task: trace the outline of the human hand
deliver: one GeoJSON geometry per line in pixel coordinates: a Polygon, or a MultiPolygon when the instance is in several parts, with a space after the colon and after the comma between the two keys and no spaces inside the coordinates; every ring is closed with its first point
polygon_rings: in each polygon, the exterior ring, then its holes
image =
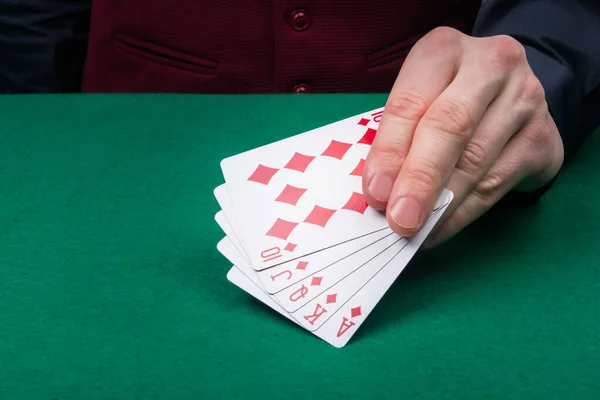
{"type": "Polygon", "coordinates": [[[426,245],[432,247],[447,240],[483,214],[512,189],[527,191],[541,187],[552,179],[562,166],[564,155],[562,140],[548,109],[542,85],[529,67],[523,45],[507,35],[476,39],[451,28],[436,28],[417,42],[406,59],[386,103],[378,131],[366,160],[363,177],[363,192],[370,206],[386,212],[389,225],[397,234],[411,237],[422,227],[444,187],[453,191],[454,199],[427,240],[426,245]]]}

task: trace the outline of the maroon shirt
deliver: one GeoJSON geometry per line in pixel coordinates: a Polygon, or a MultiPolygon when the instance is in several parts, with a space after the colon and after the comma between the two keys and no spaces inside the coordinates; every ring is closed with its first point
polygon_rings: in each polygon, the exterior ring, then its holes
{"type": "Polygon", "coordinates": [[[471,31],[481,0],[244,0],[128,0],[94,0],[88,52],[83,81],[83,92],[166,92],[189,93],[389,92],[407,53],[418,39],[437,26],[451,26],[467,33],[471,31]]]}

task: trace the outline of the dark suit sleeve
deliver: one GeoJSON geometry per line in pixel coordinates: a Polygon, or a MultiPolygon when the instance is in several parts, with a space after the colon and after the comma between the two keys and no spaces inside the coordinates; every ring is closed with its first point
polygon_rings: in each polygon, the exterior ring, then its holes
{"type": "Polygon", "coordinates": [[[563,139],[567,158],[580,146],[587,136],[600,125],[600,0],[486,0],[482,5],[474,27],[473,36],[484,37],[503,34],[512,36],[524,45],[530,66],[544,87],[549,108],[563,139]]]}
{"type": "Polygon", "coordinates": [[[76,92],[80,90],[82,70],[85,57],[92,0],[0,0],[0,93],[41,93],[76,92]]]}

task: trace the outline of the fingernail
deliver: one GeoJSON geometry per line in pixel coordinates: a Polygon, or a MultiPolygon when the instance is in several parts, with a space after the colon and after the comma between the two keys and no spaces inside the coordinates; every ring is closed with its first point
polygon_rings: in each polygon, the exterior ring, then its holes
{"type": "Polygon", "coordinates": [[[413,228],[419,225],[421,217],[421,211],[419,203],[415,200],[407,197],[403,197],[396,200],[395,204],[391,207],[391,215],[394,221],[400,226],[404,228],[413,228]]]}
{"type": "Polygon", "coordinates": [[[387,202],[389,198],[391,191],[393,187],[393,182],[390,178],[385,175],[381,174],[377,174],[371,170],[367,172],[367,176],[371,178],[368,185],[368,190],[371,196],[377,200],[381,202],[387,202]]]}

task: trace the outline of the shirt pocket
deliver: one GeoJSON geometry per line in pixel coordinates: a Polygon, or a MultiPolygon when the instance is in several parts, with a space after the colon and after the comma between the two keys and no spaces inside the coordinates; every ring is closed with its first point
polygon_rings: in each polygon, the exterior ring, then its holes
{"type": "Polygon", "coordinates": [[[128,35],[119,32],[115,32],[112,37],[115,50],[125,54],[125,55],[139,59],[165,67],[187,72],[195,75],[210,76],[215,76],[217,72],[218,61],[212,59],[184,52],[128,35]]]}

